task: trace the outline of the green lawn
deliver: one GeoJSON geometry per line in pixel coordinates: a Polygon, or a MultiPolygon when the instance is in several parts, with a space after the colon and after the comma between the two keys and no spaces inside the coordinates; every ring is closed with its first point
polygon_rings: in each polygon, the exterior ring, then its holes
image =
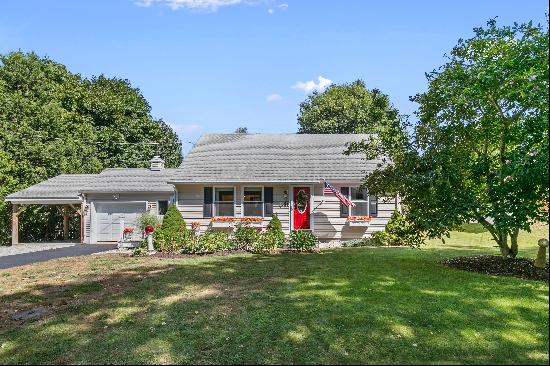
{"type": "MultiPolygon", "coordinates": [[[[475,232],[455,233],[445,244],[434,240],[420,250],[401,248],[354,248],[326,251],[315,254],[249,255],[209,257],[178,261],[147,258],[123,258],[116,256],[93,256],[52,261],[38,265],[0,271],[0,304],[5,311],[0,317],[0,363],[353,363],[548,363],[548,283],[478,274],[445,268],[437,262],[444,257],[468,254],[497,253],[487,234],[475,232]],[[45,305],[53,313],[43,319],[21,323],[10,321],[11,311],[45,305]]],[[[535,233],[522,235],[520,255],[534,256],[537,238],[548,235],[548,227],[540,227],[535,233]]]]}

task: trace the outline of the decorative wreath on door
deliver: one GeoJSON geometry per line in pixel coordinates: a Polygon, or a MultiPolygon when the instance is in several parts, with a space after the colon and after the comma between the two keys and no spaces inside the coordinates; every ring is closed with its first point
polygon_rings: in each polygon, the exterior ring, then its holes
{"type": "Polygon", "coordinates": [[[306,211],[308,203],[309,197],[307,193],[304,190],[300,190],[297,195],[296,198],[296,207],[299,213],[303,213],[306,211]]]}

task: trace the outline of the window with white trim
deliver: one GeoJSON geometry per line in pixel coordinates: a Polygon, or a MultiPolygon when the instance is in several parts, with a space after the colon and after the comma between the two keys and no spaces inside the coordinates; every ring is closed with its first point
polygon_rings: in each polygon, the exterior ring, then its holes
{"type": "Polygon", "coordinates": [[[368,193],[366,189],[361,189],[357,187],[350,187],[350,192],[349,197],[351,201],[355,204],[355,207],[350,207],[350,216],[369,216],[369,198],[368,193]]]}
{"type": "Polygon", "coordinates": [[[235,191],[234,187],[216,187],[214,190],[214,205],[213,216],[227,216],[232,217],[234,216],[235,196],[235,191]]]}
{"type": "Polygon", "coordinates": [[[342,189],[342,193],[347,195],[347,197],[357,206],[346,208],[342,208],[341,212],[350,216],[367,216],[376,217],[378,209],[378,201],[377,196],[373,195],[369,195],[368,190],[363,188],[357,187],[345,187],[345,189],[342,189]]]}
{"type": "Polygon", "coordinates": [[[264,217],[263,207],[264,209],[263,191],[263,187],[243,187],[243,217],[264,217]]]}

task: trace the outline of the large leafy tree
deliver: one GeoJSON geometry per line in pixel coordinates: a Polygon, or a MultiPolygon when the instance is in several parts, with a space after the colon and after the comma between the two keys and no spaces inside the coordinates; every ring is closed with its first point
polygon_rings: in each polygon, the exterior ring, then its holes
{"type": "Polygon", "coordinates": [[[315,91],[300,105],[300,112],[298,116],[299,133],[319,134],[324,133],[368,133],[377,132],[380,126],[397,122],[399,118],[398,111],[392,106],[387,95],[376,89],[369,90],[361,79],[351,83],[339,84],[333,84],[323,92],[315,91]]]}
{"type": "Polygon", "coordinates": [[[381,153],[390,159],[366,178],[366,184],[376,191],[400,194],[409,219],[413,222],[416,229],[432,237],[443,236],[464,222],[477,221],[489,231],[504,257],[515,257],[518,252],[518,235],[521,230],[529,230],[533,223],[549,220],[544,207],[548,200],[549,184],[548,167],[548,92],[548,29],[531,23],[500,27],[492,19],[485,28],[475,28],[473,38],[459,41],[450,54],[445,65],[427,75],[429,85],[427,91],[410,98],[419,104],[418,120],[413,126],[401,125],[405,138],[402,145],[391,145],[391,129],[387,129],[378,138],[362,145],[368,157],[381,153]]]}
{"type": "MultiPolygon", "coordinates": [[[[150,113],[150,106],[137,88],[132,87],[127,80],[99,76],[88,80],[68,71],[65,66],[32,53],[16,52],[0,56],[0,181],[2,185],[0,192],[0,243],[7,243],[9,236],[9,207],[3,202],[6,195],[16,190],[21,189],[62,173],[96,173],[107,167],[146,167],[150,158],[156,153],[162,156],[169,167],[179,166],[181,159],[181,144],[177,136],[163,121],[154,119],[150,113]]],[[[33,207],[24,212],[21,236],[23,240],[53,239],[56,234],[57,210],[46,207],[33,207]]]]}

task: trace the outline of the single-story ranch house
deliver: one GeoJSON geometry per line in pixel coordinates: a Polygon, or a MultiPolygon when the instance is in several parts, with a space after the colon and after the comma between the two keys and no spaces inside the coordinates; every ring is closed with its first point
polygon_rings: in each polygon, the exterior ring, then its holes
{"type": "Polygon", "coordinates": [[[337,134],[205,134],[196,143],[179,168],[165,169],[161,158],[154,156],[149,169],[107,169],[98,174],[63,174],[9,195],[6,200],[13,204],[13,242],[17,244],[19,214],[26,205],[56,205],[64,208],[65,237],[68,236],[67,217],[72,209],[81,216],[81,239],[82,243],[115,242],[121,239],[124,228],[135,226],[138,214],[148,210],[162,217],[170,204],[176,203],[189,227],[193,221],[200,223],[200,230],[214,229],[227,230],[246,217],[253,225],[266,226],[273,214],[279,216],[286,234],[295,229],[312,230],[321,241],[328,242],[367,237],[374,231],[382,230],[399,203],[395,198],[375,197],[359,187],[366,173],[375,168],[380,160],[365,160],[361,154],[343,155],[347,143],[364,139],[367,135],[337,134]],[[356,207],[343,205],[334,194],[325,190],[325,181],[351,200],[356,207]]]}

